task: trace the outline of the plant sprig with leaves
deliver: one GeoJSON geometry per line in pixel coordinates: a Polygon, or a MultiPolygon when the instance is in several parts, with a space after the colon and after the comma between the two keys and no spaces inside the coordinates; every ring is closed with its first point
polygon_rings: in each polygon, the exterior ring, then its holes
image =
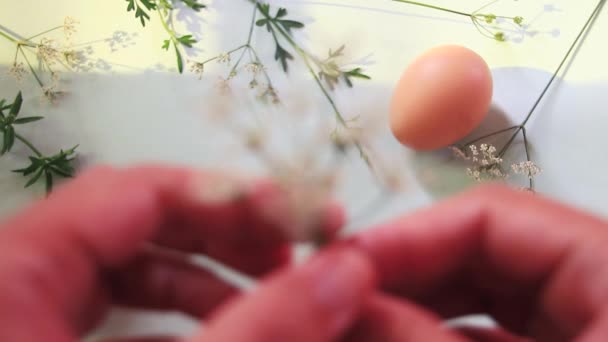
{"type": "Polygon", "coordinates": [[[545,86],[532,107],[520,124],[495,131],[455,147],[457,150],[466,151],[477,143],[489,138],[509,133],[512,133],[509,139],[497,153],[497,158],[502,159],[512,146],[516,139],[521,134],[525,151],[526,161],[515,165],[512,170],[516,173],[521,173],[528,174],[529,178],[529,185],[528,189],[534,191],[534,183],[533,174],[538,172],[538,168],[531,160],[531,150],[527,132],[526,126],[534,114],[561,72],[577,46],[581,43],[582,39],[593,23],[593,19],[597,16],[606,0],[599,0],[594,10],[589,16],[586,22],[583,26],[556,68],[551,78],[545,86]]]}
{"type": "MultiPolygon", "coordinates": [[[[260,26],[265,26],[267,30],[271,32],[272,36],[275,41],[277,49],[275,53],[275,58],[282,64],[284,72],[287,72],[286,62],[291,54],[285,55],[284,49],[280,44],[279,37],[285,41],[295,52],[299,56],[322,93],[332,108],[337,124],[332,136],[339,137],[342,130],[351,130],[351,120],[347,120],[343,115],[337,106],[330,92],[336,84],[336,78],[344,77],[347,86],[352,87],[352,82],[350,78],[371,79],[369,76],[364,74],[361,68],[357,68],[346,71],[341,70],[334,62],[337,57],[342,55],[344,48],[342,47],[334,52],[330,51],[330,56],[326,60],[321,60],[301,47],[295,40],[292,35],[292,29],[297,28],[303,28],[305,24],[291,20],[285,19],[288,11],[280,7],[274,16],[271,13],[270,5],[254,2],[263,18],[256,23],[260,26]],[[323,83],[321,77],[324,77],[330,89],[327,89],[323,83]]],[[[356,141],[352,144],[358,151],[360,155],[373,173],[375,171],[368,153],[362,142],[356,141]]]]}
{"type": "Polygon", "coordinates": [[[315,64],[321,69],[318,73],[320,79],[324,80],[330,89],[333,90],[337,84],[341,81],[342,79],[349,88],[353,88],[353,83],[352,79],[354,78],[366,80],[370,80],[371,77],[363,73],[362,67],[356,67],[348,70],[343,68],[338,62],[338,59],[343,56],[345,47],[345,45],[343,45],[335,51],[329,50],[327,59],[321,60],[314,58],[315,64]]]}
{"type": "Polygon", "coordinates": [[[39,116],[20,117],[23,101],[22,93],[20,91],[12,103],[8,104],[5,99],[0,100],[0,131],[3,135],[2,144],[0,151],[0,156],[12,151],[16,140],[21,142],[30,149],[33,155],[29,156],[30,165],[22,169],[14,170],[14,172],[19,173],[26,177],[30,177],[25,186],[27,188],[34,184],[44,176],[44,180],[47,193],[51,192],[54,182],[54,177],[57,176],[68,178],[74,176],[74,168],[72,163],[75,159],[76,146],[66,151],[62,150],[58,153],[54,155],[48,156],[43,155],[30,141],[18,133],[15,126],[20,126],[42,120],[44,118],[39,116]]]}
{"type": "Polygon", "coordinates": [[[492,1],[475,11],[471,12],[465,12],[444,7],[438,6],[416,1],[404,0],[391,0],[393,1],[427,8],[457,15],[468,17],[472,22],[476,29],[484,36],[502,42],[506,41],[507,37],[504,30],[500,25],[499,20],[505,20],[519,27],[523,27],[524,23],[524,18],[520,16],[514,16],[516,17],[498,15],[491,13],[481,13],[485,9],[496,2],[496,0],[492,1]]]}
{"type": "Polygon", "coordinates": [[[59,70],[62,68],[66,70],[73,71],[75,66],[81,62],[82,55],[72,47],[69,41],[76,30],[76,25],[79,22],[70,17],[66,17],[63,24],[52,28],[27,38],[24,38],[7,29],[0,27],[0,37],[15,45],[15,54],[12,66],[9,72],[16,80],[21,81],[25,75],[29,73],[33,76],[47,98],[53,101],[63,93],[58,90],[59,76],[59,70]],[[63,45],[52,39],[49,39],[43,36],[58,30],[63,30],[68,43],[63,45]],[[41,40],[36,39],[42,37],[41,40]]]}
{"type": "Polygon", "coordinates": [[[172,45],[175,53],[177,66],[179,73],[183,73],[185,62],[182,51],[185,48],[192,48],[197,41],[192,34],[179,34],[173,27],[173,11],[175,7],[175,3],[179,1],[191,9],[198,12],[207,6],[195,0],[125,0],[128,2],[127,11],[130,12],[135,11],[135,18],[139,20],[142,26],[145,27],[147,23],[151,21],[151,12],[157,12],[162,25],[169,37],[163,41],[162,49],[169,51],[172,45]]]}
{"type": "MultiPolygon", "coordinates": [[[[231,62],[233,54],[241,51],[240,56],[233,65],[229,74],[222,84],[224,87],[228,80],[234,77],[245,55],[249,52],[249,66],[255,65],[255,69],[262,70],[268,83],[261,93],[261,98],[272,97],[274,104],[279,102],[275,89],[268,74],[265,69],[264,65],[252,44],[252,40],[255,27],[265,28],[265,31],[269,32],[275,44],[275,59],[285,73],[289,73],[289,63],[295,61],[294,53],[303,61],[307,69],[322,93],[329,103],[333,111],[337,125],[331,137],[338,137],[341,130],[349,130],[353,121],[346,119],[338,108],[330,92],[342,79],[348,87],[353,87],[353,79],[362,79],[367,80],[372,79],[359,67],[346,69],[338,64],[337,60],[342,57],[345,47],[341,47],[335,51],[330,51],[328,58],[321,59],[308,52],[298,44],[292,36],[293,31],[306,28],[304,23],[288,18],[288,10],[280,6],[275,12],[269,4],[260,2],[256,0],[249,0],[253,5],[253,12],[247,42],[227,52],[213,57],[201,62],[193,62],[191,70],[201,76],[207,64],[212,61],[231,62]],[[292,49],[293,53],[288,50],[292,49]]],[[[372,163],[362,143],[358,141],[353,144],[369,167],[373,170],[372,163]]],[[[254,88],[258,85],[255,75],[250,85],[254,88]]]]}

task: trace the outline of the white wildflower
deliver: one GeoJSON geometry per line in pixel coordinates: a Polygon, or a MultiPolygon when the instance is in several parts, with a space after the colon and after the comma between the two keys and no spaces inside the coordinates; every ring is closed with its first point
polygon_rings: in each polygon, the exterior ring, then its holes
{"type": "Polygon", "coordinates": [[[73,18],[68,16],[64,19],[63,30],[64,28],[64,33],[66,37],[68,40],[77,32],[76,27],[76,25],[80,23],[80,22],[73,18]]]}
{"type": "Polygon", "coordinates": [[[477,148],[477,146],[475,145],[470,145],[469,147],[473,156],[477,156],[479,154],[477,148]]]}
{"type": "Polygon", "coordinates": [[[38,46],[37,51],[38,58],[46,63],[49,67],[56,63],[56,62],[60,56],[59,50],[54,40],[43,38],[38,46]]]}
{"type": "MultiPolygon", "coordinates": [[[[493,145],[487,144],[481,144],[479,147],[475,145],[470,145],[469,148],[473,157],[468,157],[461,149],[460,152],[466,157],[463,159],[471,161],[472,166],[468,168],[466,174],[471,178],[479,182],[487,180],[496,180],[508,178],[508,174],[504,172],[502,167],[503,159],[496,155],[496,149],[493,145]]],[[[458,149],[451,149],[458,154],[458,149]]]]}
{"type": "Polygon", "coordinates": [[[200,62],[195,62],[189,61],[190,65],[190,71],[195,74],[198,75],[200,81],[202,79],[205,69],[205,64],[200,62]]]}
{"type": "Polygon", "coordinates": [[[27,73],[24,63],[20,62],[21,63],[14,63],[12,67],[9,69],[8,73],[18,81],[21,81],[23,78],[27,73]]]}
{"type": "Polygon", "coordinates": [[[231,60],[231,58],[230,54],[224,53],[223,53],[219,55],[218,54],[217,61],[218,59],[218,63],[229,63],[231,60]]]}
{"type": "Polygon", "coordinates": [[[517,163],[512,165],[511,167],[514,173],[516,174],[520,174],[524,175],[529,178],[532,178],[537,176],[542,173],[542,171],[534,162],[530,161],[525,161],[523,162],[517,163]]]}
{"type": "Polygon", "coordinates": [[[264,70],[264,66],[262,64],[255,62],[254,62],[247,64],[245,67],[246,70],[254,75],[256,75],[260,72],[264,70]]]}

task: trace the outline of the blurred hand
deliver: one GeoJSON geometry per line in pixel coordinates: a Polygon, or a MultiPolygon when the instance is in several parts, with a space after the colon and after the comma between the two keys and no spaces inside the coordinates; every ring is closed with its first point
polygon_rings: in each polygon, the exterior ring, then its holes
{"type": "MultiPolygon", "coordinates": [[[[373,272],[366,258],[352,251],[333,248],[320,254],[304,266],[289,269],[290,250],[284,227],[279,227],[259,209],[271,198],[276,201],[280,193],[268,185],[262,185],[230,200],[216,201],[200,194],[223,176],[199,173],[183,169],[145,167],[127,170],[100,168],[85,174],[5,223],[0,230],[0,341],[37,342],[41,341],[64,342],[77,341],[99,322],[113,305],[181,311],[194,317],[208,319],[205,333],[187,340],[193,342],[331,341],[338,337],[353,323],[365,298],[372,292],[373,272]],[[203,253],[250,275],[262,276],[280,267],[284,270],[269,277],[253,292],[234,298],[235,288],[189,262],[187,253],[203,253]],[[151,245],[168,248],[184,253],[160,253],[151,245]]],[[[334,233],[342,223],[340,212],[328,207],[323,229],[334,233]]],[[[169,341],[172,337],[160,337],[149,341],[169,341]]]]}
{"type": "Polygon", "coordinates": [[[366,230],[352,241],[373,259],[386,295],[377,295],[368,300],[364,314],[346,341],[350,342],[369,341],[425,341],[442,342],[467,340],[465,335],[477,341],[521,341],[531,339],[548,342],[569,341],[599,342],[608,340],[608,223],[530,193],[519,192],[496,186],[487,186],[446,201],[436,206],[374,229],[366,230]],[[474,313],[487,313],[497,320],[503,330],[468,329],[457,333],[442,326],[439,320],[474,313]]]}

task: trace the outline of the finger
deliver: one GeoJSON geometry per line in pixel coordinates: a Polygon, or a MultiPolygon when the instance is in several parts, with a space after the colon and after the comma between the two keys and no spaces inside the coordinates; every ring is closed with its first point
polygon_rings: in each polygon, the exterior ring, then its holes
{"type": "Polygon", "coordinates": [[[368,261],[357,253],[346,250],[324,251],[312,261],[304,266],[280,273],[263,282],[257,290],[236,300],[217,313],[200,336],[191,341],[254,342],[283,341],[297,342],[331,341],[340,336],[355,319],[366,297],[372,293],[374,275],[368,261]]]}
{"type": "Polygon", "coordinates": [[[606,336],[608,336],[608,310],[605,310],[603,314],[595,320],[587,330],[577,340],[577,342],[602,342],[606,340],[606,336]]]}
{"type": "Polygon", "coordinates": [[[120,338],[98,341],[94,341],[97,342],[176,342],[183,341],[179,338],[175,337],[135,337],[133,338],[120,338]]]}
{"type": "Polygon", "coordinates": [[[446,328],[439,319],[429,312],[413,304],[384,295],[374,295],[366,304],[359,319],[353,328],[342,341],[347,342],[367,342],[371,341],[394,342],[415,342],[422,341],[445,342],[462,342],[467,340],[446,328]]]}
{"type": "MultiPolygon", "coordinates": [[[[252,268],[245,271],[261,273],[286,262],[289,256],[286,252],[286,235],[283,229],[264,217],[256,216],[257,194],[254,188],[239,197],[212,201],[208,195],[201,196],[201,184],[206,175],[185,169],[149,167],[124,170],[101,168],[88,172],[51,195],[50,199],[38,202],[27,211],[6,222],[0,232],[0,273],[3,279],[11,279],[12,282],[0,282],[0,322],[7,316],[6,325],[19,319],[26,321],[46,310],[70,322],[80,322],[80,316],[99,316],[108,304],[107,294],[97,287],[100,268],[115,268],[133,258],[143,244],[159,235],[160,231],[177,227],[183,222],[195,223],[189,230],[175,232],[192,237],[205,236],[210,241],[224,242],[233,240],[240,234],[248,235],[250,247],[259,244],[265,247],[254,255],[242,255],[241,261],[259,256],[265,262],[261,264],[251,263],[252,268]],[[197,221],[198,216],[207,218],[197,221]]],[[[27,329],[22,333],[45,337],[43,330],[27,329]]],[[[0,339],[27,341],[26,337],[22,339],[0,339]]],[[[231,262],[238,264],[239,259],[235,258],[231,262]]],[[[226,248],[233,248],[226,242],[226,248]]]]}
{"type": "Polygon", "coordinates": [[[533,342],[533,340],[531,339],[515,336],[503,330],[495,328],[485,328],[463,327],[456,330],[461,334],[476,342],[533,342]]]}
{"type": "Polygon", "coordinates": [[[464,308],[469,304],[476,310],[483,306],[500,319],[502,324],[520,333],[524,330],[539,333],[550,328],[568,337],[575,335],[598,314],[608,300],[608,251],[604,247],[608,240],[607,226],[605,222],[535,195],[510,190],[496,186],[488,186],[449,200],[432,208],[364,233],[354,239],[354,243],[366,251],[376,263],[385,286],[412,298],[424,301],[435,296],[453,298],[460,293],[459,289],[469,288],[469,303],[460,303],[464,308]],[[519,315],[518,323],[525,326],[511,327],[508,319],[519,315]],[[501,311],[501,303],[507,309],[501,311]]]}
{"type": "Polygon", "coordinates": [[[106,279],[110,285],[113,302],[118,305],[139,308],[169,311],[179,311],[197,318],[203,318],[223,302],[237,293],[237,289],[218,278],[213,274],[191,263],[185,255],[161,253],[151,250],[138,256],[126,266],[107,274],[106,279]]]}

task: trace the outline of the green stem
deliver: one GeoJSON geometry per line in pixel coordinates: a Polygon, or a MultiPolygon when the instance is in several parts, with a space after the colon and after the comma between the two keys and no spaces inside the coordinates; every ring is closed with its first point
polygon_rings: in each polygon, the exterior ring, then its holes
{"type": "MultiPolygon", "coordinates": [[[[527,135],[525,127],[522,127],[522,132],[524,143],[524,145],[526,156],[527,161],[530,162],[531,160],[527,135]]],[[[529,177],[529,185],[531,190],[535,189],[534,188],[534,184],[533,177],[529,177]]]]}
{"type": "MultiPolygon", "coordinates": [[[[253,59],[259,64],[263,66],[264,65],[261,60],[258,54],[254,48],[249,46],[248,51],[253,55],[253,59]]],[[[272,87],[272,83],[270,77],[268,73],[264,67],[262,67],[262,71],[267,81],[269,86],[272,87]]]]}
{"type": "MultiPolygon", "coordinates": [[[[228,55],[229,55],[240,50],[245,48],[249,48],[249,46],[247,45],[242,45],[227,52],[225,53],[228,55]]],[[[217,55],[217,56],[212,57],[200,63],[203,64],[203,65],[218,59],[221,55],[217,55]]]]}
{"type": "Polygon", "coordinates": [[[169,35],[172,41],[176,46],[179,45],[175,33],[175,31],[170,28],[167,23],[162,13],[162,8],[159,6],[157,6],[157,11],[162,25],[165,30],[169,35]]]}
{"type": "Polygon", "coordinates": [[[301,58],[305,64],[307,69],[319,87],[325,97],[330,104],[334,112],[335,116],[338,121],[343,127],[347,128],[347,122],[341,114],[335,102],[327,90],[322,83],[310,62],[310,58],[308,54],[302,49],[299,46],[292,38],[291,36],[275,23],[271,21],[274,28],[273,35],[275,30],[279,32],[283,38],[287,41],[301,58]]]}
{"type": "Polygon", "coordinates": [[[515,126],[514,126],[497,131],[487,134],[468,142],[464,144],[462,145],[464,146],[468,146],[485,139],[493,136],[501,134],[514,129],[519,128],[519,125],[515,126]]]}
{"type": "Polygon", "coordinates": [[[561,61],[559,65],[556,69],[551,78],[541,93],[523,121],[510,139],[500,152],[499,156],[503,156],[511,145],[519,132],[523,130],[526,125],[557,78],[557,77],[581,39],[593,22],[593,20],[601,10],[606,1],[607,0],[599,0],[597,5],[592,13],[591,13],[582,29],[580,31],[561,61]]]}
{"type": "Polygon", "coordinates": [[[19,42],[20,41],[11,36],[1,30],[0,31],[0,36],[1,36],[13,43],[18,44],[19,42]]]}
{"type": "Polygon", "coordinates": [[[4,30],[0,30],[0,36],[19,46],[37,47],[38,45],[35,44],[28,41],[30,39],[26,40],[21,40],[12,36],[4,30]]]}
{"type": "Polygon", "coordinates": [[[43,157],[42,153],[29,141],[24,137],[17,133],[15,133],[15,137],[19,140],[24,144],[33,152],[39,157],[43,157]]]}
{"type": "Polygon", "coordinates": [[[17,48],[21,53],[25,60],[30,70],[34,76],[36,80],[41,88],[44,88],[44,84],[37,74],[26,55],[21,46],[18,46],[17,48]]]}
{"type": "MultiPolygon", "coordinates": [[[[299,46],[292,38],[292,37],[266,15],[260,9],[260,11],[272,24],[274,28],[271,32],[277,30],[281,35],[294,49],[304,62],[307,69],[319,87],[319,88],[331,106],[337,121],[344,128],[349,128],[347,122],[342,115],[333,99],[317,75],[311,64],[309,55],[302,49],[299,46]]],[[[360,141],[355,141],[354,144],[356,148],[373,174],[377,175],[369,157],[360,141]]]]}
{"type": "Polygon", "coordinates": [[[437,10],[455,14],[470,17],[473,15],[470,13],[463,12],[450,9],[438,6],[428,4],[415,1],[403,0],[391,0],[397,2],[410,4],[412,5],[424,7],[437,10]]]}
{"type": "MultiPolygon", "coordinates": [[[[247,41],[246,46],[251,47],[251,42],[253,37],[253,33],[255,25],[255,21],[257,14],[257,5],[258,1],[256,0],[253,9],[252,17],[249,29],[248,37],[247,41]]],[[[230,72],[231,75],[235,72],[247,51],[247,49],[244,49],[234,65],[233,66],[230,72]]]]}
{"type": "Polygon", "coordinates": [[[63,25],[61,26],[55,27],[53,28],[40,33],[26,39],[26,41],[30,41],[30,40],[35,38],[41,36],[59,29],[63,28],[64,27],[63,25]]]}

